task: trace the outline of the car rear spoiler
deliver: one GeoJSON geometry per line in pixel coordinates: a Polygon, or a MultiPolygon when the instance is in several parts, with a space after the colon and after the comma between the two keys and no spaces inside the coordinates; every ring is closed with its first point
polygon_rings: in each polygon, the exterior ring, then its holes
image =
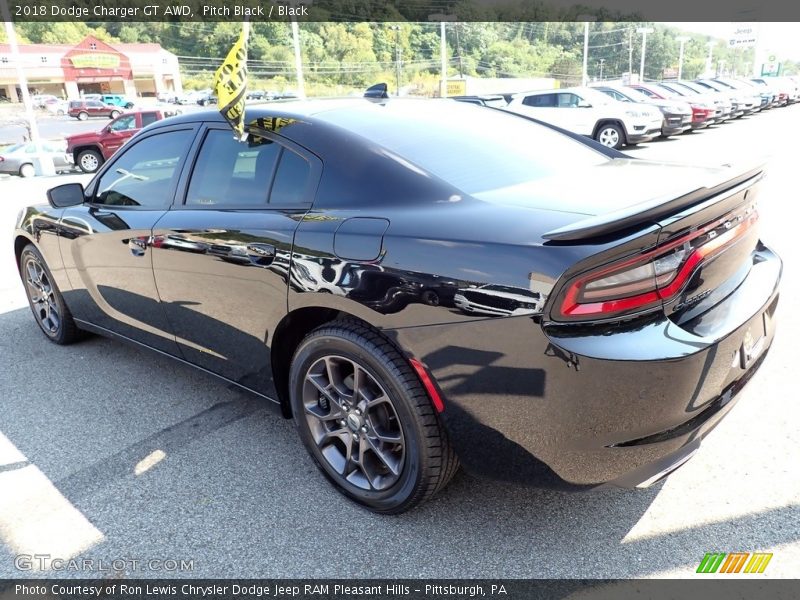
{"type": "MultiPolygon", "coordinates": [[[[721,173],[719,180],[710,182],[708,186],[695,189],[685,194],[673,198],[657,197],[619,210],[588,218],[545,233],[542,237],[555,242],[578,242],[613,234],[661,219],[716,195],[724,193],[734,188],[748,187],[764,177],[765,164],[761,163],[743,168],[738,175],[731,178],[725,173],[721,173]]],[[[733,169],[730,165],[722,165],[733,169]]]]}

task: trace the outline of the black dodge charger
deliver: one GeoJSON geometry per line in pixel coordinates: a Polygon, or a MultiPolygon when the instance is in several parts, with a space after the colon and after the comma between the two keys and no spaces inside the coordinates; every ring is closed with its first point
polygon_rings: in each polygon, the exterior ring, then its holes
{"type": "Polygon", "coordinates": [[[268,399],[295,422],[301,440],[324,475],[345,495],[379,513],[399,513],[423,502],[447,484],[459,465],[478,476],[578,490],[605,485],[645,487],[684,463],[735,402],[738,393],[761,364],[773,338],[781,260],[759,240],[756,199],[763,174],[761,167],[709,168],[636,160],[516,115],[445,100],[352,99],[275,104],[247,111],[247,140],[239,142],[217,112],[202,112],[168,119],[145,128],[106,164],[87,187],[67,183],[48,192],[49,205],[30,207],[20,215],[15,236],[16,258],[35,319],[50,341],[66,345],[92,333],[117,337],[178,359],[268,399]]]}

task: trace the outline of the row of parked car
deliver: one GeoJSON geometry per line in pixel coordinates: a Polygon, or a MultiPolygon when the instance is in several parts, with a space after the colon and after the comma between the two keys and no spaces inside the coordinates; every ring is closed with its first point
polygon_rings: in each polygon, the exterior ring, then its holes
{"type": "MultiPolygon", "coordinates": [[[[217,104],[217,95],[210,89],[204,89],[181,94],[177,94],[173,92],[166,92],[158,95],[157,99],[162,102],[183,105],[190,105],[211,106],[217,104]]],[[[246,96],[246,100],[251,101],[267,101],[272,100],[296,98],[296,94],[289,92],[279,92],[263,90],[252,90],[247,92],[246,96]]]]}
{"type": "Polygon", "coordinates": [[[786,106],[800,101],[800,77],[762,78],[747,79],[719,77],[692,81],[672,80],[625,85],[621,83],[606,82],[596,83],[591,86],[487,96],[456,96],[455,100],[491,106],[534,118],[572,132],[590,137],[608,147],[617,148],[649,141],[655,138],[673,136],[768,109],[786,106]]]}
{"type": "Polygon", "coordinates": [[[32,102],[35,108],[41,109],[58,116],[66,115],[83,120],[93,117],[99,117],[114,118],[120,114],[123,109],[128,110],[134,108],[135,103],[123,95],[117,94],[86,94],[81,99],[68,101],[53,95],[32,95],[32,102]]]}

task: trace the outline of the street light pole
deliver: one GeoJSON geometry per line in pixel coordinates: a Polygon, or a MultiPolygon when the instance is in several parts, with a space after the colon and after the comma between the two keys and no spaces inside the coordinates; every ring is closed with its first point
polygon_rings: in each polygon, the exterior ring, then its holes
{"type": "Polygon", "coordinates": [[[682,80],[682,70],[684,58],[684,47],[685,43],[691,39],[690,37],[686,36],[681,36],[676,39],[680,42],[679,57],[678,76],[678,80],[682,80]]]}
{"type": "Polygon", "coordinates": [[[598,62],[599,62],[599,78],[601,82],[603,79],[603,71],[604,63],[606,59],[601,58],[598,62]]]}
{"type": "Polygon", "coordinates": [[[642,34],[642,48],[641,52],[640,73],[640,82],[644,82],[644,68],[645,64],[646,44],[646,37],[648,33],[654,32],[654,28],[647,28],[643,27],[637,29],[637,33],[642,34]]]}

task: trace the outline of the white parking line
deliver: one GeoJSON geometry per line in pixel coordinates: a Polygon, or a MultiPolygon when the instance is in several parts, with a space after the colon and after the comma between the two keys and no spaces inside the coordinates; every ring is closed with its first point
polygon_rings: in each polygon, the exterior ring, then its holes
{"type": "Polygon", "coordinates": [[[45,554],[63,559],[72,558],[104,540],[104,535],[62,494],[42,471],[28,460],[4,434],[0,431],[0,539],[15,555],[28,555],[45,554]]]}

